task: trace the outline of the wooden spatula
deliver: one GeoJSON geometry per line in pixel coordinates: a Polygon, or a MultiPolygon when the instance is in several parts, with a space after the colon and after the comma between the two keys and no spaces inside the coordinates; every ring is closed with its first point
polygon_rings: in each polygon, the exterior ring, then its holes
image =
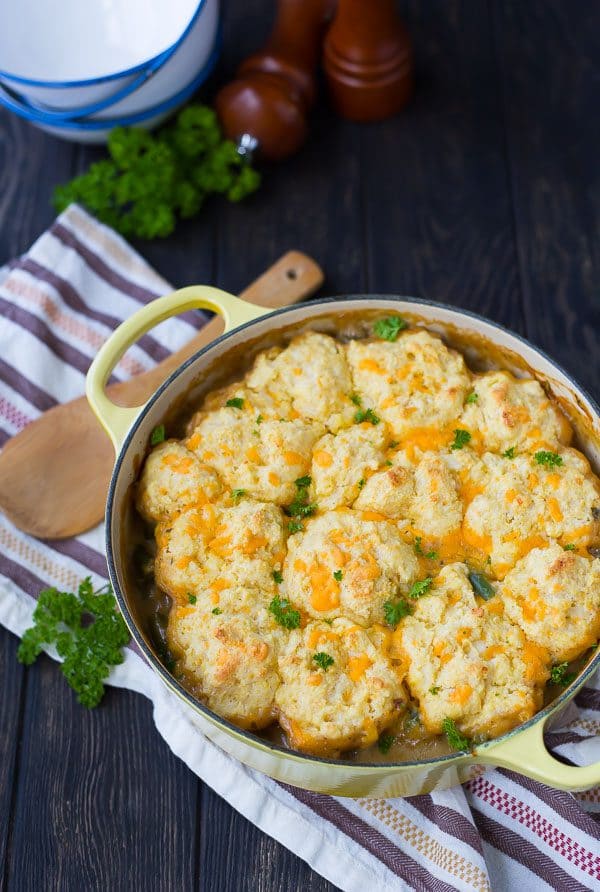
{"type": "MultiPolygon", "coordinates": [[[[0,454],[0,508],[18,528],[38,538],[63,538],[76,535],[97,524],[103,517],[108,486],[114,461],[114,454],[111,444],[92,412],[84,396],[51,409],[9,441],[0,454]]],[[[289,251],[241,294],[244,300],[271,308],[289,305],[315,292],[323,282],[323,272],[312,258],[297,251],[289,251]]],[[[168,375],[196,351],[219,336],[223,329],[221,317],[215,317],[185,346],[152,369],[128,381],[111,386],[108,390],[117,404],[134,407],[146,401],[168,375]]]]}

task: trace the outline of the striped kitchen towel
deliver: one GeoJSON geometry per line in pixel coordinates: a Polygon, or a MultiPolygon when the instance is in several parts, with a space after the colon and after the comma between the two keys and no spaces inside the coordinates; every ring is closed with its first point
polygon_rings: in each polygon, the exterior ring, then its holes
{"type": "MultiPolygon", "coordinates": [[[[109,683],[141,692],[153,701],[156,726],[171,748],[194,772],[262,830],[279,840],[340,888],[352,892],[371,890],[513,890],[518,888],[571,890],[600,889],[600,788],[574,796],[551,789],[505,770],[489,770],[462,787],[407,799],[346,799],[314,794],[280,784],[240,764],[202,736],[191,721],[188,708],[174,697],[130,646],[124,663],[113,671],[109,683]]],[[[144,303],[171,289],[122,239],[74,205],[63,213],[27,254],[0,270],[0,446],[46,409],[83,393],[85,373],[99,346],[117,324],[144,303]]],[[[101,526],[75,539],[53,543],[38,542],[22,534],[0,515],[0,621],[18,636],[29,625],[38,590],[49,585],[71,590],[89,573],[99,585],[106,575],[101,526]]],[[[597,675],[563,714],[560,730],[555,730],[547,741],[556,751],[578,765],[600,759],[600,681],[597,675]]],[[[145,369],[190,338],[203,319],[197,314],[165,322],[158,338],[150,334],[128,353],[115,372],[120,380],[145,369]]]]}

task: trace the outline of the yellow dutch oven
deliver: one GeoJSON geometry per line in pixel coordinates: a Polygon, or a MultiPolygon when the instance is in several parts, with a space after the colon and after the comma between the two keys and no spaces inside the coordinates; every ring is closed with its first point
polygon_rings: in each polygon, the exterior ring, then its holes
{"type": "Polygon", "coordinates": [[[436,303],[409,298],[376,295],[318,300],[270,312],[211,287],[191,286],[154,301],[125,321],[101,348],[87,375],[87,398],[113,442],[117,456],[109,492],[106,515],[106,543],[109,575],[121,610],[132,635],[151,667],[188,707],[198,728],[211,740],[244,763],[280,781],[318,792],[354,797],[368,796],[381,797],[410,796],[448,787],[470,779],[488,765],[511,769],[562,790],[583,790],[600,783],[600,762],[586,767],[572,767],[559,762],[546,749],[543,738],[545,725],[563,708],[600,665],[600,649],[588,661],[572,684],[556,699],[523,725],[495,740],[477,746],[474,751],[412,762],[368,764],[359,761],[324,759],[293,752],[240,729],[217,715],[183,688],[160,661],[136,617],[134,595],[128,590],[125,557],[129,552],[124,515],[153,428],[215,369],[222,368],[230,351],[249,356],[261,341],[273,343],[290,331],[313,326],[333,333],[352,317],[392,311],[443,335],[454,346],[462,349],[468,359],[481,354],[492,355],[495,364],[523,373],[524,368],[546,386],[569,414],[580,443],[597,472],[600,467],[600,410],[588,395],[546,355],[515,334],[474,314],[436,303]],[[143,334],[168,317],[193,309],[207,309],[221,314],[225,323],[225,334],[182,364],[143,407],[123,408],[110,402],[104,387],[121,355],[143,334]]]}

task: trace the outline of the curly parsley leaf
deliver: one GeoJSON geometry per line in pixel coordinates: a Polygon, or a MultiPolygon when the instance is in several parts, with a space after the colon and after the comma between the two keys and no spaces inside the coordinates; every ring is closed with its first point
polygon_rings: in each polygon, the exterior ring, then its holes
{"type": "Polygon", "coordinates": [[[395,628],[401,619],[411,614],[412,608],[410,604],[404,599],[401,599],[395,602],[390,600],[386,601],[383,606],[385,621],[390,627],[395,628]]]}
{"type": "Polygon", "coordinates": [[[380,752],[385,755],[389,752],[396,739],[394,735],[390,734],[384,734],[379,737],[377,745],[380,752]]]}
{"type": "Polygon", "coordinates": [[[485,600],[490,600],[496,594],[495,590],[489,580],[484,574],[474,571],[470,571],[468,577],[474,592],[485,600]]]}
{"type": "Polygon", "coordinates": [[[341,582],[342,580],[343,574],[341,569],[340,569],[333,572],[333,576],[334,578],[337,582],[341,582]]]}
{"type": "MultiPolygon", "coordinates": [[[[301,518],[310,516],[316,512],[318,507],[316,503],[309,503],[308,498],[308,489],[312,482],[312,478],[308,475],[295,479],[297,491],[296,495],[293,501],[284,509],[288,516],[295,518],[297,522],[301,518]]],[[[290,532],[293,525],[290,522],[290,532]]],[[[303,528],[301,524],[298,529],[303,528]]]]}
{"type": "Polygon", "coordinates": [[[295,520],[291,520],[288,525],[289,534],[293,534],[297,532],[303,531],[304,529],[303,522],[295,520]]]}
{"type": "Polygon", "coordinates": [[[104,695],[104,680],[109,674],[112,666],[122,663],[124,658],[122,650],[129,641],[130,636],[124,621],[117,609],[114,595],[109,585],[94,592],[91,580],[88,576],[79,586],[77,594],[59,591],[55,588],[46,589],[41,592],[33,615],[34,625],[25,631],[16,655],[21,663],[32,665],[46,645],[55,645],[59,655],[63,660],[60,668],[68,683],[76,693],[79,703],[89,708],[95,707],[104,695]]]}
{"type": "Polygon", "coordinates": [[[300,624],[300,614],[298,610],[294,609],[288,599],[282,599],[278,596],[275,596],[270,603],[269,610],[279,624],[289,630],[298,628],[300,624]]]}
{"type": "Polygon", "coordinates": [[[471,746],[470,740],[459,731],[454,720],[450,718],[445,718],[442,723],[442,730],[446,737],[451,748],[456,751],[469,751],[471,746]]]}
{"type": "Polygon", "coordinates": [[[575,679],[576,675],[574,672],[569,672],[569,666],[568,662],[563,662],[552,667],[550,673],[550,678],[553,683],[564,686],[568,686],[575,679]]]}
{"type": "Polygon", "coordinates": [[[427,551],[429,552],[424,552],[422,548],[422,537],[419,536],[415,537],[414,548],[415,553],[420,556],[424,556],[426,558],[431,560],[435,560],[438,556],[437,552],[433,550],[427,551]]]}
{"type": "Polygon", "coordinates": [[[235,397],[226,401],[226,407],[236,408],[238,409],[242,409],[244,405],[244,398],[235,397]]]}
{"type": "Polygon", "coordinates": [[[408,597],[414,600],[418,599],[427,593],[431,587],[433,582],[433,577],[427,577],[424,579],[414,583],[408,593],[408,597]]]}
{"type": "Polygon", "coordinates": [[[429,693],[433,695],[437,695],[441,689],[441,687],[439,686],[433,686],[429,688],[429,693]]]}
{"type": "Polygon", "coordinates": [[[461,449],[469,443],[471,439],[471,435],[468,431],[461,429],[454,429],[454,442],[450,446],[450,450],[456,450],[461,449]]]}
{"type": "Polygon", "coordinates": [[[334,658],[328,654],[324,652],[318,652],[313,655],[313,660],[323,671],[327,671],[328,668],[334,664],[334,658]]]}
{"type": "Polygon", "coordinates": [[[272,574],[272,576],[276,584],[280,585],[283,581],[283,576],[280,570],[274,570],[272,574]]]}
{"type": "Polygon", "coordinates": [[[165,436],[166,436],[164,424],[160,424],[153,429],[150,438],[150,445],[155,446],[165,441],[165,436]]]}
{"type": "Polygon", "coordinates": [[[260,183],[260,176],[237,151],[235,144],[223,138],[215,112],[206,106],[191,103],[179,113],[174,121],[152,133],[132,127],[118,127],[112,130],[108,139],[108,157],[92,164],[87,172],[56,188],[53,197],[54,207],[60,212],[73,202],[82,203],[100,219],[127,237],[135,236],[149,239],[168,236],[174,229],[178,218],[184,219],[197,216],[209,194],[222,193],[231,201],[238,201],[257,189],[260,183]]]}
{"type": "Polygon", "coordinates": [[[236,504],[246,495],[247,491],[244,489],[233,489],[231,493],[231,498],[236,504]]]}
{"type": "Polygon", "coordinates": [[[503,457],[507,458],[508,459],[514,459],[516,455],[516,448],[513,446],[509,448],[503,453],[503,457]]]}
{"type": "Polygon", "coordinates": [[[354,416],[354,422],[358,424],[361,423],[367,422],[371,424],[376,425],[380,423],[380,419],[372,409],[370,408],[364,410],[361,409],[356,412],[354,416]]]}
{"type": "Polygon", "coordinates": [[[478,402],[478,396],[477,392],[473,390],[473,391],[470,392],[466,398],[465,403],[468,404],[473,404],[478,402]]]}
{"type": "Polygon", "coordinates": [[[556,453],[550,451],[540,450],[534,454],[534,458],[537,464],[544,465],[548,467],[557,467],[563,465],[563,460],[561,456],[556,453]]]}
{"type": "Polygon", "coordinates": [[[188,600],[191,605],[195,605],[197,602],[197,596],[191,593],[188,593],[188,600]]]}
{"type": "Polygon", "coordinates": [[[359,394],[355,393],[351,393],[350,398],[351,402],[359,408],[362,404],[362,399],[359,394]]]}
{"type": "Polygon", "coordinates": [[[216,607],[212,609],[212,614],[217,615],[218,615],[222,614],[222,609],[218,607],[216,607]]]}
{"type": "Polygon", "coordinates": [[[401,316],[392,316],[379,319],[374,323],[373,330],[376,337],[391,342],[395,342],[400,332],[407,328],[407,323],[401,316]]]}

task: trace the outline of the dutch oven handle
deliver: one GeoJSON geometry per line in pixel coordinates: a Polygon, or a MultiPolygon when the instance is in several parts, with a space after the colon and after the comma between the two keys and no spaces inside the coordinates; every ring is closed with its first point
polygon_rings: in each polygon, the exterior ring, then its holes
{"type": "Polygon", "coordinates": [[[86,396],[93,411],[111,439],[117,454],[130,428],[143,409],[144,405],[131,408],[121,407],[112,402],[105,392],[106,384],[116,365],[129,347],[133,345],[140,337],[162,321],[189,310],[204,309],[220,314],[223,318],[226,332],[269,313],[270,309],[248,303],[228,293],[210,286],[190,286],[154,300],[139,310],[117,328],[100,349],[91,365],[86,378],[86,396]]]}
{"type": "Polygon", "coordinates": [[[600,760],[588,766],[573,766],[565,764],[556,759],[546,748],[543,737],[545,725],[549,715],[542,720],[538,720],[531,726],[521,731],[516,731],[505,740],[496,744],[492,742],[476,752],[477,762],[513,770],[528,777],[554,788],[567,791],[578,791],[588,789],[600,784],[600,760]]]}

